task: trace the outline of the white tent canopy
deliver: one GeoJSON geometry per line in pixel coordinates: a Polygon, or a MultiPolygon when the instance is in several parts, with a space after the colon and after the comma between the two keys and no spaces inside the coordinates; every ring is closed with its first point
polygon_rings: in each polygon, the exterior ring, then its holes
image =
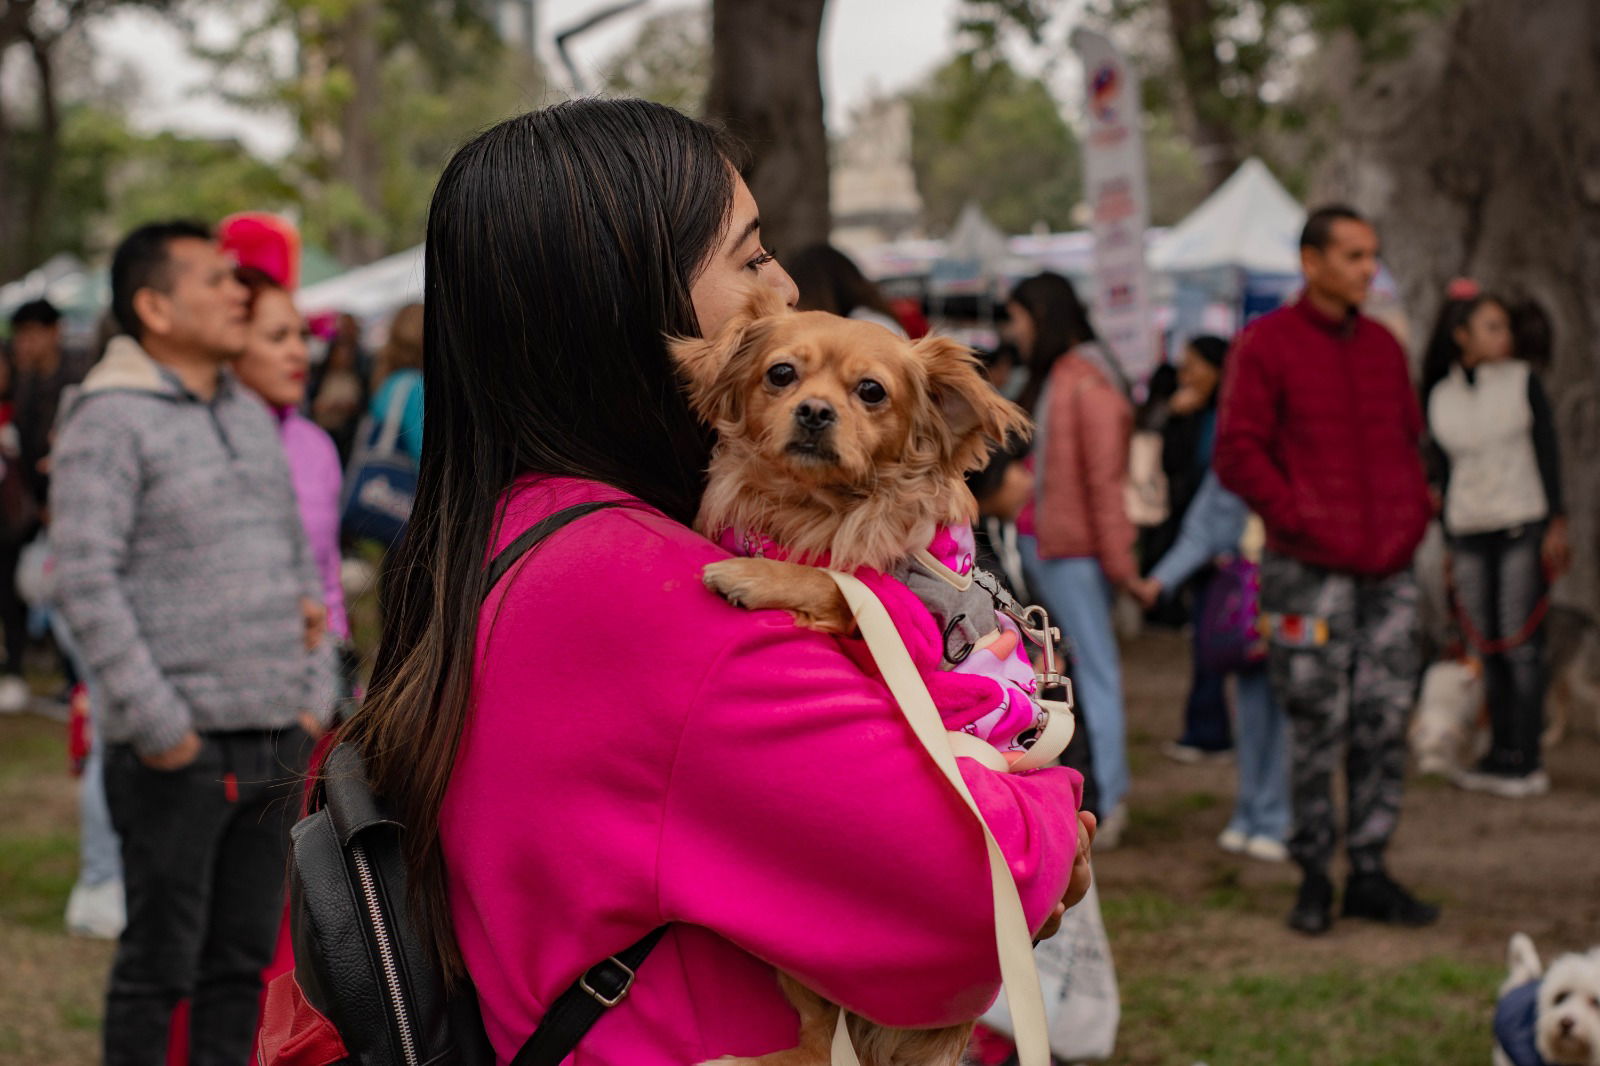
{"type": "Polygon", "coordinates": [[[1298,242],[1306,213],[1258,158],[1248,159],[1196,209],[1163,236],[1150,251],[1150,267],[1167,274],[1189,273],[1222,268],[1233,268],[1261,274],[1295,275],[1300,272],[1298,242]]]}
{"type": "Polygon", "coordinates": [[[346,312],[361,318],[386,315],[408,304],[422,301],[424,267],[422,244],[301,289],[295,299],[303,313],[346,312]]]}

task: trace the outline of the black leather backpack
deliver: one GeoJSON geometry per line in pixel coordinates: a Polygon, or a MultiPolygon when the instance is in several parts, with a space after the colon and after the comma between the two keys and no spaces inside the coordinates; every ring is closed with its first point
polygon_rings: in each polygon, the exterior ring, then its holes
{"type": "MultiPolygon", "coordinates": [[[[486,1066],[495,1062],[471,985],[447,992],[440,964],[409,919],[402,845],[404,826],[390,817],[368,785],[359,751],[343,743],[327,754],[308,814],[292,830],[289,885],[295,969],[272,982],[263,1018],[259,1066],[486,1066]]],[[[513,1066],[559,1066],[605,1011],[626,998],[641,963],[665,931],[660,927],[635,944],[588,969],[559,997],[513,1060],[513,1066]]],[[[522,534],[490,563],[490,588],[535,544],[575,519],[612,504],[591,503],[560,510],[522,534]]]]}

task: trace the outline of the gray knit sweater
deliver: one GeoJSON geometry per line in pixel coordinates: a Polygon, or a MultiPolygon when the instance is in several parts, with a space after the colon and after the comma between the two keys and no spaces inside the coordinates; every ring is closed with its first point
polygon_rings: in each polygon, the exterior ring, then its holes
{"type": "Polygon", "coordinates": [[[225,375],[210,404],[192,395],[129,338],[119,336],[90,374],[66,415],[53,454],[50,502],[59,605],[107,699],[100,723],[108,743],[131,742],[142,755],[170,749],[191,729],[206,732],[287,727],[306,709],[323,718],[332,700],[330,656],[304,652],[301,596],[321,600],[320,581],[301,525],[289,472],[272,416],[260,400],[225,375]]]}

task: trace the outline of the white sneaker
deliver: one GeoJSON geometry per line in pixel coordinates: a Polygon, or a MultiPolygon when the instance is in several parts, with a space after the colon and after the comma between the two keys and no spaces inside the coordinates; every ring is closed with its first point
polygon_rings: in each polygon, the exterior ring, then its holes
{"type": "Polygon", "coordinates": [[[1481,792],[1507,799],[1521,799],[1542,796],[1550,792],[1550,781],[1545,771],[1540,770],[1521,776],[1485,772],[1478,770],[1463,770],[1454,777],[1454,785],[1465,790],[1481,792]]]}
{"type": "Polygon", "coordinates": [[[1174,762],[1187,765],[1215,762],[1225,762],[1231,760],[1234,754],[1232,749],[1212,750],[1172,741],[1162,745],[1162,753],[1174,762]]]}
{"type": "Polygon", "coordinates": [[[1242,852],[1249,858],[1266,863],[1284,863],[1290,859],[1288,849],[1282,841],[1263,835],[1254,835],[1249,838],[1242,852]]]}
{"type": "Polygon", "coordinates": [[[32,702],[31,690],[23,679],[15,675],[0,676],[0,713],[19,713],[28,709],[32,702]]]}
{"type": "Polygon", "coordinates": [[[1230,827],[1222,832],[1217,839],[1217,844],[1223,851],[1234,854],[1242,854],[1247,852],[1250,839],[1247,834],[1240,830],[1230,827]]]}
{"type": "Polygon", "coordinates": [[[81,937],[112,940],[118,939],[126,923],[126,905],[123,881],[115,880],[95,885],[75,884],[70,894],[66,909],[65,920],[69,934],[81,937]]]}
{"type": "Polygon", "coordinates": [[[1108,813],[1099,821],[1092,849],[1101,853],[1115,850],[1120,846],[1123,834],[1128,825],[1128,811],[1125,803],[1119,805],[1108,813]]]}

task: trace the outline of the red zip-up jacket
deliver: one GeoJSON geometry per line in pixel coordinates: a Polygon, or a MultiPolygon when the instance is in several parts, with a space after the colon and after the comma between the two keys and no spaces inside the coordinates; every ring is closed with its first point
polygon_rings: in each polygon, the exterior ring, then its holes
{"type": "Polygon", "coordinates": [[[1240,334],[1228,359],[1213,465],[1223,485],[1243,498],[1266,524],[1270,549],[1316,567],[1368,576],[1389,575],[1408,566],[1429,520],[1430,507],[1419,449],[1423,423],[1404,354],[1393,336],[1377,322],[1355,313],[1343,321],[1329,318],[1303,299],[1259,318],[1240,334]]]}

